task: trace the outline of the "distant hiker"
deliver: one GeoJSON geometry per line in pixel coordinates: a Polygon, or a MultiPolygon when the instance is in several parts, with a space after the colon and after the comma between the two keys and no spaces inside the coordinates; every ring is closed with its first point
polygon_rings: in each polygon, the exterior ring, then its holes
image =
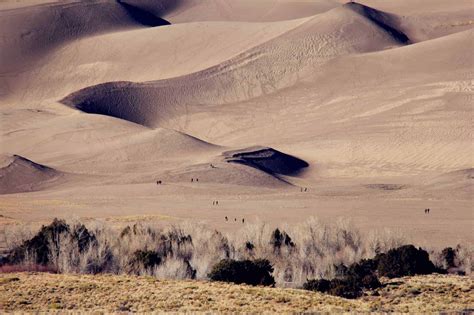
{"type": "Polygon", "coordinates": [[[196,182],[200,181],[198,180],[200,179],[196,178],[196,182]]]}
{"type": "Polygon", "coordinates": [[[212,168],[217,168],[212,164],[210,164],[211,169],[212,168]]]}
{"type": "Polygon", "coordinates": [[[228,221],[228,217],[226,216],[225,215],[225,220],[228,221]]]}
{"type": "Polygon", "coordinates": [[[234,219],[235,223],[237,220],[235,217],[234,219]]]}
{"type": "Polygon", "coordinates": [[[427,208],[427,212],[429,215],[430,211],[430,208],[427,208]]]}
{"type": "Polygon", "coordinates": [[[218,201],[216,199],[216,205],[218,205],[218,201]]]}
{"type": "Polygon", "coordinates": [[[307,192],[307,188],[305,188],[304,191],[307,192]]]}
{"type": "Polygon", "coordinates": [[[245,219],[243,217],[242,219],[242,223],[245,223],[245,219]]]}
{"type": "Polygon", "coordinates": [[[193,180],[195,179],[191,178],[191,182],[193,182],[193,180]]]}

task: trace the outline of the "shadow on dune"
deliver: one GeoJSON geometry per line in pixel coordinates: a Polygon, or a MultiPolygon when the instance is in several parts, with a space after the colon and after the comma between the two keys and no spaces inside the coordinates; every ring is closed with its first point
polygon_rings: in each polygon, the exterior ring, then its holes
{"type": "Polygon", "coordinates": [[[353,2],[345,5],[355,12],[365,17],[374,23],[379,27],[384,30],[391,35],[394,39],[403,44],[406,44],[410,42],[408,36],[398,29],[399,27],[397,17],[391,14],[368,7],[364,5],[358,3],[353,2]]]}
{"type": "Polygon", "coordinates": [[[150,12],[135,6],[131,5],[127,3],[122,0],[117,0],[117,3],[120,4],[131,18],[142,25],[152,27],[160,26],[165,25],[170,25],[171,23],[157,16],[150,12]]]}
{"type": "Polygon", "coordinates": [[[234,151],[225,152],[224,155],[228,163],[238,163],[258,169],[272,175],[284,175],[295,176],[302,172],[303,169],[308,167],[310,165],[305,161],[290,155],[283,153],[272,148],[264,147],[253,147],[251,148],[234,151]]]}

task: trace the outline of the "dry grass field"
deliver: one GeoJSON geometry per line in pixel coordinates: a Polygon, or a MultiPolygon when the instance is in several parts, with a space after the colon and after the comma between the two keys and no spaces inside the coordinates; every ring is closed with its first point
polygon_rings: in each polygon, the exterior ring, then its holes
{"type": "Polygon", "coordinates": [[[258,287],[215,282],[195,281],[158,280],[153,277],[116,275],[63,275],[44,273],[12,273],[0,275],[0,311],[52,311],[57,310],[92,311],[103,311],[107,312],[122,311],[147,312],[151,311],[178,312],[200,311],[273,313],[298,312],[399,312],[426,313],[446,311],[456,312],[474,308],[474,280],[469,277],[437,275],[407,277],[398,279],[384,280],[384,287],[358,300],[350,300],[308,291],[293,289],[258,287]]]}

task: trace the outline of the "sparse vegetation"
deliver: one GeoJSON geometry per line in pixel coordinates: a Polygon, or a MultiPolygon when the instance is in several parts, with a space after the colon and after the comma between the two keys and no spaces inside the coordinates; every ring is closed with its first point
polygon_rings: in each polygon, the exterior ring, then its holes
{"type": "MultiPolygon", "coordinates": [[[[260,284],[299,288],[309,279],[326,279],[331,282],[328,289],[323,282],[307,282],[304,288],[350,297],[360,296],[362,291],[379,287],[378,275],[390,277],[433,272],[434,267],[425,251],[409,246],[399,247],[404,244],[404,239],[388,231],[362,234],[345,220],[339,220],[333,224],[324,224],[312,217],[305,223],[291,227],[273,229],[264,224],[246,225],[238,234],[238,238],[234,235],[226,235],[201,225],[185,224],[163,228],[142,223],[131,224],[120,228],[111,228],[96,222],[68,222],[57,219],[34,234],[22,232],[23,240],[10,229],[2,234],[5,238],[4,244],[10,244],[10,248],[0,260],[1,269],[5,271],[44,270],[62,273],[96,274],[100,273],[150,275],[160,279],[211,279],[239,283],[260,284]],[[247,278],[243,270],[254,270],[252,263],[266,261],[267,276],[257,272],[247,278]],[[224,273],[225,267],[236,274],[232,277],[224,273]],[[17,238],[13,242],[7,238],[17,238]]],[[[465,273],[470,273],[470,251],[462,246],[456,249],[457,256],[453,259],[451,251],[446,250],[441,254],[430,253],[432,257],[444,257],[445,265],[454,264],[465,273]]],[[[442,265],[441,258],[436,258],[436,266],[442,265]]]]}

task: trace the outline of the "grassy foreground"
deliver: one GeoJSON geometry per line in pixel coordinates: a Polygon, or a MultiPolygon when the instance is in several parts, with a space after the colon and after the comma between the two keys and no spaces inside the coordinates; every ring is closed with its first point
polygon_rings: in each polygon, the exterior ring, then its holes
{"type": "Polygon", "coordinates": [[[278,312],[303,312],[320,311],[325,312],[369,311],[418,312],[460,311],[474,308],[474,280],[468,277],[436,275],[409,277],[384,281],[385,286],[374,295],[365,296],[357,300],[350,300],[302,290],[258,287],[212,282],[184,280],[160,280],[144,276],[139,277],[122,275],[66,275],[43,273],[10,273],[0,275],[0,311],[43,311],[74,310],[97,311],[167,311],[171,312],[204,311],[273,313],[278,312]]]}

